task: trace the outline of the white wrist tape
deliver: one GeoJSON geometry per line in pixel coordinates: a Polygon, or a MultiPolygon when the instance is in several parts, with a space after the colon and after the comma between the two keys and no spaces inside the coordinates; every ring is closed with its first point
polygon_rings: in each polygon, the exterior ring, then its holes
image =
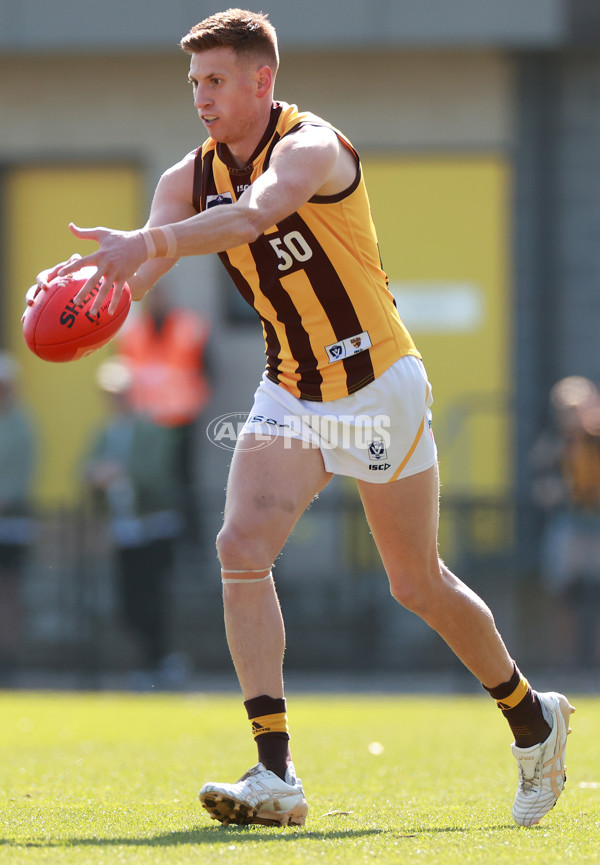
{"type": "Polygon", "coordinates": [[[148,258],[152,258],[156,257],[157,253],[156,246],[152,237],[152,236],[148,230],[144,230],[140,233],[145,243],[147,252],[148,258]]]}
{"type": "Polygon", "coordinates": [[[165,226],[161,229],[167,244],[166,258],[173,258],[177,257],[177,239],[174,230],[169,226],[165,226]]]}
{"type": "Polygon", "coordinates": [[[148,258],[161,257],[172,258],[177,258],[177,239],[174,230],[168,225],[163,227],[155,227],[143,229],[141,234],[145,242],[148,258]]]}

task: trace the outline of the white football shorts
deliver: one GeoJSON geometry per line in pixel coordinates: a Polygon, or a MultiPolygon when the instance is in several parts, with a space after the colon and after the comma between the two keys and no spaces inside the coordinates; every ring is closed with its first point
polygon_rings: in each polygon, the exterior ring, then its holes
{"type": "Polygon", "coordinates": [[[271,381],[264,375],[255,393],[253,407],[239,435],[254,434],[265,447],[273,436],[302,440],[307,448],[318,447],[321,451],[325,469],[329,472],[375,483],[385,483],[419,473],[433,466],[437,459],[437,451],[431,427],[432,392],[423,363],[415,356],[403,356],[373,382],[347,397],[327,402],[317,402],[299,399],[271,381]]]}

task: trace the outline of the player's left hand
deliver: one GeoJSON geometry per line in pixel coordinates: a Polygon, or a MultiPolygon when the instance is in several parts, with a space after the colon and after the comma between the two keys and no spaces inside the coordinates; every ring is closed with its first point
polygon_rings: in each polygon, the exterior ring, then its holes
{"type": "Polygon", "coordinates": [[[67,261],[63,261],[55,265],[51,268],[45,269],[39,272],[36,277],[36,282],[27,291],[25,297],[26,303],[26,307],[33,305],[35,299],[40,291],[47,290],[49,285],[56,277],[61,269],[67,265],[80,260],[81,256],[77,253],[73,253],[67,261]]]}
{"type": "Polygon", "coordinates": [[[72,233],[80,239],[97,241],[99,247],[97,251],[81,258],[77,262],[69,263],[59,270],[58,275],[65,276],[87,266],[94,266],[98,268],[74,298],[75,303],[81,303],[91,290],[103,279],[103,283],[90,310],[91,315],[97,313],[112,285],[115,285],[108,312],[114,314],[125,284],[147,257],[146,245],[140,231],[127,232],[112,230],[104,227],[88,228],[80,228],[71,223],[69,227],[72,233]]]}
{"type": "Polygon", "coordinates": [[[67,261],[60,262],[52,267],[39,272],[36,277],[36,283],[41,286],[47,285],[58,276],[59,271],[65,266],[81,260],[81,255],[78,253],[73,253],[67,261]]]}

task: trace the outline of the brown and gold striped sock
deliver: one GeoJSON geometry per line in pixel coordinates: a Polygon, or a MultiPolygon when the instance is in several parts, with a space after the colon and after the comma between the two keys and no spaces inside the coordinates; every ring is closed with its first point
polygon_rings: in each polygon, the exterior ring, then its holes
{"type": "Polygon", "coordinates": [[[285,698],[273,698],[267,695],[263,695],[246,701],[244,705],[252,725],[252,730],[258,749],[258,759],[266,768],[284,779],[287,766],[291,760],[285,698]]]}
{"type": "Polygon", "coordinates": [[[544,718],[541,705],[536,692],[530,686],[528,682],[515,664],[513,675],[508,681],[493,688],[483,687],[496,701],[498,706],[507,720],[515,739],[515,744],[521,748],[527,748],[544,741],[550,733],[551,729],[544,718]]]}

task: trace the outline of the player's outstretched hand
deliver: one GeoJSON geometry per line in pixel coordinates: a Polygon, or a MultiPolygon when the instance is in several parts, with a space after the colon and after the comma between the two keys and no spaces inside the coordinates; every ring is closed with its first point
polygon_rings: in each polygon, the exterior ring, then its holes
{"type": "Polygon", "coordinates": [[[97,314],[112,284],[114,288],[108,312],[112,315],[117,308],[125,283],[147,258],[146,245],[140,231],[126,232],[112,230],[104,227],[88,228],[80,228],[71,223],[69,227],[72,233],[80,239],[97,241],[99,249],[74,263],[68,263],[58,271],[58,276],[65,276],[87,266],[95,266],[97,269],[74,298],[76,303],[81,303],[90,291],[103,279],[103,283],[90,310],[91,314],[97,314]]]}

